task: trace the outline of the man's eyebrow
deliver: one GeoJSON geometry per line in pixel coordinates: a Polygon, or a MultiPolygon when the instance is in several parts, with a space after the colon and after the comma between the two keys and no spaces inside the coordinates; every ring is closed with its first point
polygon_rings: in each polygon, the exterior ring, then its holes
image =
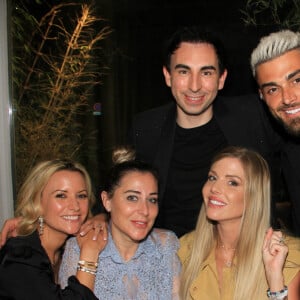
{"type": "Polygon", "coordinates": [[[216,70],[216,67],[211,65],[209,66],[205,66],[200,69],[202,70],[216,70]]]}
{"type": "Polygon", "coordinates": [[[269,83],[265,83],[261,85],[260,86],[261,90],[262,89],[266,87],[273,86],[277,86],[279,85],[275,82],[267,82],[269,83]]]}
{"type": "MultiPolygon", "coordinates": [[[[291,73],[286,76],[286,80],[289,80],[300,73],[300,69],[298,69],[291,73]]],[[[268,82],[263,84],[259,87],[262,89],[266,87],[273,86],[278,86],[278,83],[274,82],[268,82]]]]}
{"type": "MultiPolygon", "coordinates": [[[[175,67],[175,69],[185,69],[189,70],[191,68],[187,65],[183,64],[177,64],[175,67]]],[[[207,65],[209,66],[204,66],[199,69],[201,70],[216,70],[216,67],[212,65],[207,65]]]]}
{"type": "Polygon", "coordinates": [[[189,69],[191,68],[187,65],[183,64],[177,64],[175,67],[175,69],[183,69],[181,68],[185,69],[189,69]]]}
{"type": "Polygon", "coordinates": [[[296,70],[293,72],[287,75],[286,79],[288,80],[292,78],[296,75],[300,73],[300,69],[296,70]]]}

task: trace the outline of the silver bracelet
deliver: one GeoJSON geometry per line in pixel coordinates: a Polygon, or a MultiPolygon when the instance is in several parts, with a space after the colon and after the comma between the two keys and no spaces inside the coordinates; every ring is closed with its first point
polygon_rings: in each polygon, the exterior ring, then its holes
{"type": "Polygon", "coordinates": [[[97,271],[94,269],[89,268],[81,266],[82,265],[78,265],[77,268],[78,271],[82,271],[93,275],[96,276],[97,271]]]}
{"type": "Polygon", "coordinates": [[[269,299],[274,300],[284,300],[286,296],[287,298],[288,293],[288,289],[287,286],[284,286],[284,289],[281,290],[276,292],[271,292],[269,288],[267,291],[267,295],[269,299]]]}

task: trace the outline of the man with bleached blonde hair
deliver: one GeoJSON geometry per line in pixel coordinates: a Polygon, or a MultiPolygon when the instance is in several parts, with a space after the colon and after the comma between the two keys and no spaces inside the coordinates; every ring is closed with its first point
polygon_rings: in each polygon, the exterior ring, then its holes
{"type": "Polygon", "coordinates": [[[285,130],[281,132],[284,140],[284,148],[282,154],[282,167],[284,176],[292,205],[293,223],[297,234],[300,234],[300,160],[299,156],[300,150],[300,32],[295,32],[288,30],[277,31],[262,38],[257,46],[253,51],[251,57],[251,66],[253,74],[257,82],[260,96],[266,103],[271,113],[281,126],[279,132],[282,126],[285,130]]]}

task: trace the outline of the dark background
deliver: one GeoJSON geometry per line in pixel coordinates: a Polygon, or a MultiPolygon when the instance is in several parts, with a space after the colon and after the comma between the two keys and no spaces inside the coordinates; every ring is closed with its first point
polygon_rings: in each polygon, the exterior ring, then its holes
{"type": "MultiPolygon", "coordinates": [[[[261,36],[273,30],[272,26],[246,26],[241,11],[245,9],[247,0],[121,0],[94,0],[95,14],[99,17],[105,19],[100,26],[111,26],[112,32],[101,44],[96,56],[100,59],[99,69],[105,72],[102,78],[102,84],[96,87],[90,101],[92,109],[96,104],[100,109],[100,114],[94,114],[84,119],[85,134],[94,138],[87,138],[86,143],[82,149],[81,161],[87,168],[96,186],[103,181],[106,171],[110,165],[112,149],[117,145],[126,142],[126,133],[133,117],[138,112],[167,103],[173,99],[169,89],[165,84],[162,72],[162,50],[165,39],[179,27],[193,25],[200,25],[216,32],[224,42],[228,58],[228,76],[221,94],[229,96],[256,92],[256,86],[251,74],[249,63],[250,54],[261,36]]],[[[53,6],[63,1],[57,0],[49,0],[38,3],[34,0],[16,0],[10,3],[12,11],[14,11],[14,2],[20,2],[25,3],[29,11],[39,20],[53,6]]],[[[73,2],[82,3],[86,0],[67,0],[63,2],[73,2]]]]}
{"type": "MultiPolygon", "coordinates": [[[[165,39],[178,28],[184,26],[199,25],[214,31],[218,34],[223,41],[227,51],[228,65],[228,76],[224,88],[220,93],[225,96],[231,96],[252,93],[256,93],[256,85],[251,73],[249,63],[251,52],[258,42],[260,37],[280,28],[287,27],[282,20],[289,19],[289,15],[294,12],[298,1],[282,1],[285,5],[278,10],[280,17],[275,25],[274,16],[270,8],[266,9],[259,19],[260,23],[255,26],[246,26],[243,13],[249,0],[94,0],[96,16],[106,19],[101,24],[111,26],[112,32],[101,44],[97,56],[100,60],[99,69],[105,73],[102,78],[102,85],[96,87],[90,99],[91,110],[96,104],[101,114],[86,115],[83,122],[84,132],[79,134],[87,135],[86,144],[82,147],[80,160],[87,168],[91,176],[97,193],[105,179],[105,175],[111,163],[111,154],[113,147],[126,141],[126,133],[133,117],[138,112],[161,105],[173,100],[169,89],[165,84],[162,72],[162,50],[165,39]]],[[[63,2],[90,3],[90,0],[15,0],[8,3],[13,14],[16,7],[15,3],[25,3],[28,10],[38,21],[53,6],[63,2]]],[[[296,26],[300,25],[296,15],[296,26]]],[[[270,6],[275,2],[269,1],[270,6]]]]}
{"type": "Polygon", "coordinates": [[[260,37],[271,29],[251,27],[245,25],[241,11],[245,8],[247,0],[187,0],[183,1],[177,0],[107,0],[105,1],[96,1],[99,14],[108,19],[113,32],[106,42],[105,48],[109,69],[104,81],[97,94],[102,105],[102,114],[100,124],[102,130],[101,137],[103,146],[102,150],[106,161],[110,159],[111,148],[115,145],[124,142],[126,131],[135,113],[160,105],[172,100],[169,88],[165,86],[162,70],[162,62],[161,53],[164,40],[179,27],[187,25],[201,25],[217,32],[223,40],[227,51],[229,66],[229,74],[224,88],[221,93],[225,95],[237,95],[256,92],[256,87],[250,71],[249,62],[250,53],[257,43],[260,37]]]}

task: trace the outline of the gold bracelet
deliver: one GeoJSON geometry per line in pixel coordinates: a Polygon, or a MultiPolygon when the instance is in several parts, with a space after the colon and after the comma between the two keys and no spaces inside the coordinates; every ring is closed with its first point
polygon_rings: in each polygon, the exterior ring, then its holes
{"type": "Polygon", "coordinates": [[[78,263],[79,265],[88,267],[92,267],[96,268],[98,267],[98,263],[96,262],[92,262],[83,260],[79,260],[78,263]]]}

